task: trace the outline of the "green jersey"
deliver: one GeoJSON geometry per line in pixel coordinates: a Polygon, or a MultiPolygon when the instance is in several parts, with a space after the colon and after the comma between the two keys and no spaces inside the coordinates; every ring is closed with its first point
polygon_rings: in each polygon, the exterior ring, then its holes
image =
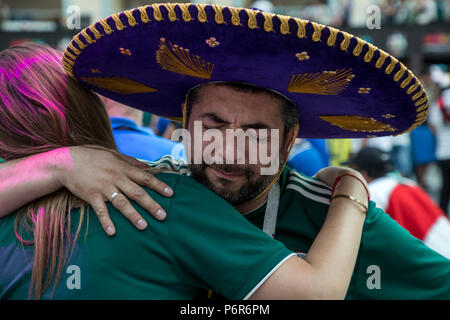
{"type": "MultiPolygon", "coordinates": [[[[116,236],[110,237],[105,234],[93,210],[89,209],[73,251],[63,268],[63,272],[52,296],[53,285],[43,293],[42,299],[69,299],[192,299],[199,289],[212,289],[221,293],[230,299],[241,299],[249,297],[273,271],[294,253],[250,223],[228,203],[189,177],[175,173],[160,173],[158,178],[168,184],[175,192],[173,197],[167,198],[148,190],[149,194],[167,211],[167,218],[163,223],[149,217],[147,230],[139,231],[119,212],[108,203],[108,209],[117,228],[116,236]]],[[[14,230],[16,213],[0,219],[0,299],[27,299],[33,263],[34,247],[22,245],[17,239],[14,230]]],[[[78,208],[71,213],[71,231],[76,231],[80,216],[78,208]]],[[[142,216],[149,216],[140,206],[133,203],[142,216]]],[[[23,238],[30,239],[31,235],[25,231],[23,238]]]]}
{"type": "MultiPolygon", "coordinates": [[[[450,260],[444,257],[426,246],[423,242],[414,237],[387,214],[377,207],[375,203],[371,201],[365,222],[359,252],[354,271],[346,299],[450,299],[450,260]]],[[[285,244],[287,248],[300,254],[306,254],[325,220],[329,205],[329,199],[331,195],[331,189],[317,179],[305,176],[289,168],[285,168],[280,179],[280,188],[281,192],[274,238],[285,244]]],[[[175,161],[169,157],[165,157],[151,164],[158,167],[175,169],[182,173],[189,175],[189,171],[186,165],[179,161],[175,161]]],[[[259,228],[263,227],[266,204],[259,208],[246,214],[246,218],[259,228]]]]}

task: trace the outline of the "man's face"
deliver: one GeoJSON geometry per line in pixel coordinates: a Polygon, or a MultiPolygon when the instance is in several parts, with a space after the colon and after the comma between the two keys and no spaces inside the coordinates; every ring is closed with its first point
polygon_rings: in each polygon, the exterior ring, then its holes
{"type": "Polygon", "coordinates": [[[194,147],[196,139],[201,139],[203,162],[190,164],[193,178],[203,184],[233,205],[238,205],[251,200],[261,193],[272,181],[280,167],[282,157],[284,128],[280,112],[280,101],[264,93],[253,93],[240,91],[223,85],[206,85],[201,88],[196,103],[192,106],[187,128],[194,141],[188,151],[188,158],[195,152],[194,147]],[[222,142],[221,147],[208,152],[208,145],[218,139],[205,140],[204,136],[207,131],[216,133],[221,132],[222,142]],[[270,166],[261,154],[271,156],[272,159],[276,158],[276,170],[271,174],[261,174],[261,169],[270,166]],[[233,137],[230,133],[238,133],[237,129],[241,129],[246,136],[244,145],[239,144],[238,138],[239,134],[233,137]],[[197,136],[199,132],[194,130],[194,125],[201,126],[201,136],[197,136]],[[253,146],[257,146],[257,150],[253,146]]]}

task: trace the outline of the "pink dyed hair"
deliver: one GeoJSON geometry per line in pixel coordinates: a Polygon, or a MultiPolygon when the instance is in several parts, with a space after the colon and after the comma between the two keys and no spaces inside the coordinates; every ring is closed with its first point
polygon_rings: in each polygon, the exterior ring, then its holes
{"type": "MultiPolygon", "coordinates": [[[[0,157],[8,160],[20,158],[62,147],[95,145],[99,148],[117,150],[113,137],[109,119],[103,104],[98,96],[65,74],[62,64],[61,53],[49,47],[35,44],[26,44],[6,49],[0,53],[0,157]]],[[[17,238],[25,245],[34,245],[34,261],[29,294],[38,300],[54,278],[55,289],[68,255],[71,240],[75,241],[80,232],[86,205],[64,188],[54,193],[32,202],[20,210],[16,219],[15,230],[17,238]],[[74,238],[69,234],[71,211],[75,207],[82,207],[77,231],[74,238]],[[22,226],[32,231],[33,240],[24,240],[19,231],[26,230],[18,226],[22,226]]]]}

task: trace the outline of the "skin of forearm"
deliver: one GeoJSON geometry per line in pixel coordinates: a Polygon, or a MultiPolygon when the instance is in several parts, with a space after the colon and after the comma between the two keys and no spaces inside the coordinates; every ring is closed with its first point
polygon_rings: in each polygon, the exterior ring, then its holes
{"type": "Polygon", "coordinates": [[[33,200],[51,193],[62,187],[62,185],[57,177],[58,169],[61,165],[70,166],[70,151],[66,148],[61,148],[47,152],[38,154],[21,159],[11,160],[0,164],[0,217],[7,215],[33,200]]]}
{"type": "MultiPolygon", "coordinates": [[[[313,267],[313,272],[317,274],[318,283],[315,284],[320,288],[328,288],[327,292],[323,292],[327,297],[344,298],[349,285],[356,260],[359,248],[365,216],[365,210],[358,204],[346,198],[334,198],[330,205],[327,217],[318,235],[314,241],[309,251],[305,260],[313,267]]],[[[368,196],[365,190],[362,186],[359,181],[351,177],[345,177],[345,183],[340,183],[335,190],[335,194],[344,194],[351,195],[367,204],[368,202],[368,196]]]]}

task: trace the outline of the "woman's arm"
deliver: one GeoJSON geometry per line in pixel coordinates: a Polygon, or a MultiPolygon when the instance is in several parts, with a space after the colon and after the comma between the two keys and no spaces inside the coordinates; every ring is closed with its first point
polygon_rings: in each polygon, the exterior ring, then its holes
{"type": "Polygon", "coordinates": [[[146,228],[146,223],[142,216],[136,211],[127,199],[127,197],[134,200],[158,219],[163,220],[165,216],[165,212],[139,185],[148,187],[165,196],[170,196],[174,193],[168,186],[144,170],[147,165],[133,158],[103,150],[81,147],[72,147],[68,148],[62,148],[20,159],[0,163],[0,218],[10,213],[33,200],[51,193],[65,186],[74,194],[91,205],[99,218],[105,231],[112,236],[115,232],[114,226],[111,220],[105,203],[116,190],[122,193],[114,199],[112,204],[140,229],[146,228]]]}
{"type": "MultiPolygon", "coordinates": [[[[356,261],[360,243],[366,210],[359,204],[345,197],[339,197],[332,200],[329,209],[326,219],[319,233],[315,239],[305,259],[292,257],[280,266],[261,286],[252,296],[251,299],[341,299],[345,298],[356,261]]],[[[334,194],[341,194],[350,195],[368,205],[368,195],[362,183],[353,177],[349,176],[344,176],[337,185],[334,194]]],[[[362,175],[355,171],[347,171],[364,181],[362,175]]],[[[323,178],[319,173],[317,178],[323,178]]]]}

